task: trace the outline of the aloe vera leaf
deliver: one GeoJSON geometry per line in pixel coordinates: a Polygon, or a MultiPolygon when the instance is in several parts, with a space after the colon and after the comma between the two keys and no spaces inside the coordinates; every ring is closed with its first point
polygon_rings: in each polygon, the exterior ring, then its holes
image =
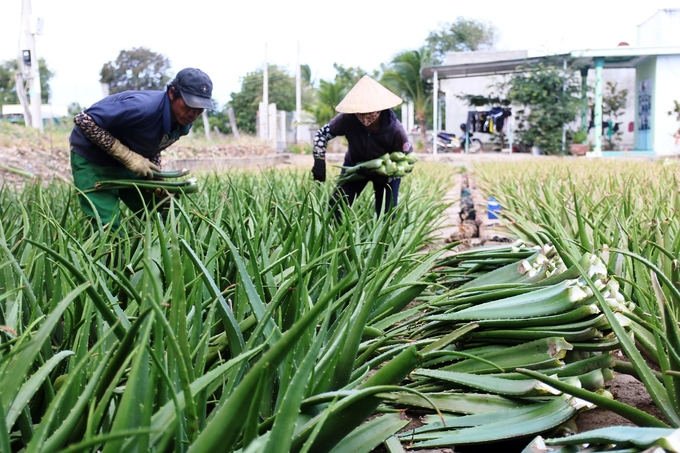
{"type": "Polygon", "coordinates": [[[231,309],[222,295],[221,292],[196,253],[184,239],[180,239],[180,243],[189,256],[194,265],[199,268],[203,282],[212,296],[218,301],[218,310],[222,318],[225,331],[229,340],[229,344],[234,356],[239,355],[243,350],[245,344],[242,333],[231,309]]]}
{"type": "MultiPolygon", "coordinates": [[[[554,453],[577,453],[581,451],[581,446],[574,445],[564,446],[565,447],[560,446],[555,449],[552,448],[549,450],[545,443],[545,441],[543,437],[539,435],[534,438],[522,451],[521,453],[545,453],[549,452],[554,453]]],[[[629,452],[627,451],[615,452],[611,453],[638,453],[637,450],[629,452]]]]}
{"type": "Polygon", "coordinates": [[[185,176],[189,174],[190,170],[183,168],[179,170],[168,170],[160,172],[153,171],[153,176],[156,178],[175,178],[185,176]]]}
{"type": "Polygon", "coordinates": [[[552,394],[556,394],[556,392],[539,381],[530,379],[518,380],[505,379],[500,377],[488,376],[437,370],[420,369],[416,369],[412,374],[416,376],[423,376],[457,384],[464,387],[473,388],[485,392],[499,395],[510,396],[535,396],[552,394]]]}
{"type": "Polygon", "coordinates": [[[595,404],[599,407],[609,410],[629,420],[639,426],[661,427],[668,428],[668,425],[656,418],[642,411],[625,404],[599,395],[595,393],[569,384],[558,379],[552,378],[536,371],[519,368],[516,371],[541,381],[565,393],[595,404]]]}
{"type": "MultiPolygon", "coordinates": [[[[5,423],[0,423],[0,451],[6,452],[11,452],[11,445],[9,436],[9,432],[7,428],[5,423]]],[[[5,420],[5,414],[1,404],[0,406],[0,420],[5,420]]]]}
{"type": "MultiPolygon", "coordinates": [[[[147,348],[139,348],[133,360],[124,391],[111,427],[111,434],[123,430],[132,429],[136,427],[143,427],[143,409],[144,405],[153,403],[145,399],[149,382],[149,361],[147,348]]],[[[151,331],[153,327],[153,317],[144,320],[140,329],[139,345],[149,343],[151,331]]],[[[120,452],[124,439],[119,438],[105,444],[102,453],[120,452]]]]}
{"type": "Polygon", "coordinates": [[[518,415],[523,415],[551,403],[551,398],[544,401],[537,401],[524,404],[517,400],[517,406],[500,409],[496,411],[477,413],[469,415],[445,415],[443,420],[434,417],[432,421],[429,421],[430,415],[424,425],[414,429],[412,433],[420,433],[457,428],[480,426],[513,418],[518,415]]]}
{"type": "Polygon", "coordinates": [[[434,432],[426,433],[413,436],[414,441],[413,448],[421,448],[440,447],[483,443],[510,439],[540,433],[555,427],[574,416],[578,410],[572,405],[572,399],[564,396],[556,396],[548,403],[529,412],[518,415],[512,419],[505,419],[478,426],[450,431],[434,432]]]}
{"type": "MultiPolygon", "coordinates": [[[[492,362],[497,366],[507,370],[512,370],[517,367],[524,366],[531,366],[543,363],[552,359],[559,359],[563,358],[567,351],[572,349],[572,346],[562,338],[558,337],[548,337],[495,351],[478,355],[479,357],[492,362]]],[[[466,359],[459,362],[442,368],[444,370],[471,373],[486,373],[498,371],[496,369],[484,363],[470,359],[466,359]]]]}
{"type": "Polygon", "coordinates": [[[579,342],[602,337],[602,333],[597,329],[593,327],[589,327],[576,331],[564,330],[524,330],[520,329],[512,330],[503,330],[497,329],[474,332],[470,333],[470,337],[477,340],[483,340],[489,342],[499,341],[497,342],[528,341],[540,338],[558,336],[569,342],[579,342]]]}
{"type": "Polygon", "coordinates": [[[680,430],[678,429],[655,427],[625,427],[613,426],[596,429],[581,433],[574,434],[564,438],[551,438],[545,439],[545,445],[571,445],[588,444],[592,445],[597,444],[616,445],[617,447],[632,446],[645,449],[657,446],[669,451],[675,452],[680,451],[680,430]]]}
{"type": "Polygon", "coordinates": [[[409,424],[410,420],[402,420],[399,413],[395,414],[387,414],[377,417],[362,424],[356,428],[334,446],[330,453],[369,453],[381,443],[391,437],[402,428],[409,424]]]}
{"type": "MultiPolygon", "coordinates": [[[[114,353],[114,349],[109,349],[100,360],[85,387],[78,396],[75,404],[66,404],[73,388],[81,383],[76,376],[84,370],[91,358],[89,355],[85,356],[73,367],[66,380],[48,407],[34,435],[26,449],[26,453],[34,453],[46,451],[54,451],[65,443],[76,427],[82,415],[84,408],[88,405],[97,385],[114,353]],[[70,408],[68,415],[54,432],[51,432],[52,424],[58,419],[59,411],[63,409],[65,405],[70,408]]],[[[109,340],[114,331],[110,330],[93,346],[93,350],[97,350],[109,340]]],[[[136,329],[133,323],[131,330],[136,329]]]]}
{"type": "Polygon", "coordinates": [[[323,297],[287,331],[283,334],[278,342],[272,344],[269,350],[257,361],[221,407],[215,410],[212,420],[200,434],[196,440],[189,448],[189,453],[193,453],[221,449],[229,450],[237,441],[243,427],[243,420],[241,415],[243,408],[247,406],[250,394],[260,378],[260,373],[265,373],[279,364],[296,344],[296,339],[315,321],[330,302],[330,297],[323,297]],[[229,430],[224,430],[223,426],[230,426],[229,430]]]}
{"type": "Polygon", "coordinates": [[[385,440],[383,444],[388,451],[388,453],[406,453],[406,451],[399,440],[396,436],[391,436],[385,440]]]}
{"type": "MultiPolygon", "coordinates": [[[[185,402],[183,393],[178,393],[176,402],[180,406],[176,406],[174,401],[170,401],[166,403],[153,414],[150,425],[152,434],[150,441],[150,445],[155,445],[160,441],[163,434],[175,424],[177,411],[183,410],[185,402]]],[[[260,346],[247,351],[209,371],[191,383],[191,394],[195,396],[206,388],[212,383],[220,379],[226,373],[244,362],[261,353],[265,345],[260,346]]],[[[122,451],[128,451],[129,444],[125,444],[122,451]]]]}
{"type": "MultiPolygon", "coordinates": [[[[498,395],[474,393],[424,393],[434,404],[438,408],[443,412],[470,414],[488,413],[518,407],[518,400],[498,395]]],[[[422,397],[405,393],[396,393],[390,404],[401,406],[417,407],[425,409],[430,408],[422,397]]]]}
{"type": "MultiPolygon", "coordinates": [[[[410,347],[399,354],[382,367],[356,388],[360,391],[367,392],[365,397],[357,398],[355,402],[340,409],[335,409],[319,432],[311,449],[315,452],[327,452],[355,427],[373,413],[383,398],[372,394],[377,387],[399,383],[416,367],[421,357],[414,347],[410,347]]],[[[298,437],[298,442],[294,442],[292,451],[296,451],[304,437],[298,437]]]]}
{"type": "MultiPolygon", "coordinates": [[[[675,410],[674,403],[670,402],[668,392],[656,378],[633,342],[627,334],[616,318],[608,305],[589,277],[583,272],[583,278],[591,288],[597,298],[601,308],[608,320],[612,329],[629,359],[635,368],[645,386],[656,405],[662,412],[668,421],[675,426],[680,426],[680,415],[675,410]]],[[[678,292],[673,285],[668,279],[654,264],[642,257],[626,250],[616,249],[611,250],[631,257],[640,262],[647,268],[654,272],[657,276],[672,291],[678,292]]]]}
{"type": "Polygon", "coordinates": [[[439,350],[447,346],[453,342],[458,340],[473,331],[480,326],[476,323],[469,323],[464,325],[444,336],[438,339],[427,346],[421,350],[421,354],[424,354],[439,350]]]}
{"type": "Polygon", "coordinates": [[[80,282],[87,285],[86,288],[87,293],[92,299],[98,311],[115,332],[118,338],[122,339],[130,325],[129,320],[124,315],[117,316],[113,314],[107,303],[97,290],[91,284],[91,280],[76,268],[68,259],[57,252],[49,248],[44,244],[39,243],[26,238],[24,240],[43,250],[58,262],[68,269],[77,279],[80,282]]]}
{"type": "Polygon", "coordinates": [[[22,384],[44,343],[48,339],[57,323],[61,320],[61,316],[71,303],[84,291],[91,286],[89,282],[77,287],[68,294],[49,314],[38,330],[32,337],[23,349],[12,357],[0,379],[0,403],[3,407],[3,412],[9,416],[9,411],[21,388],[22,384]]]}
{"type": "Polygon", "coordinates": [[[534,317],[511,319],[503,319],[495,320],[493,319],[476,321],[482,328],[517,327],[531,328],[533,326],[540,327],[559,326],[575,321],[583,319],[591,315],[601,313],[596,304],[589,304],[587,305],[582,305],[572,310],[566,311],[553,315],[549,315],[538,317],[534,317]]]}
{"type": "Polygon", "coordinates": [[[71,351],[61,351],[47,361],[33,374],[29,378],[21,387],[10,407],[5,418],[6,430],[11,429],[20,413],[28,403],[35,393],[40,387],[44,380],[55,367],[65,358],[75,353],[71,351]]]}
{"type": "Polygon", "coordinates": [[[300,405],[304,397],[309,382],[309,378],[314,368],[319,351],[322,345],[329,320],[329,316],[326,316],[317,336],[304,359],[302,361],[294,376],[285,392],[285,395],[277,411],[277,416],[270,433],[271,442],[269,442],[262,453],[275,453],[280,452],[284,453],[289,451],[291,445],[297,417],[300,409],[300,405]]]}
{"type": "MultiPolygon", "coordinates": [[[[556,375],[560,377],[580,376],[596,369],[603,369],[613,367],[615,361],[610,353],[601,353],[603,354],[594,355],[585,359],[578,360],[558,367],[550,368],[542,368],[541,373],[549,376],[556,375]]],[[[504,373],[497,376],[509,379],[524,379],[527,377],[520,373],[513,372],[511,373],[504,373]]]]}
{"type": "Polygon", "coordinates": [[[394,326],[402,321],[407,319],[413,316],[424,309],[421,307],[414,307],[406,310],[403,310],[390,316],[381,319],[371,324],[372,327],[377,329],[384,330],[394,326]]]}
{"type": "Polygon", "coordinates": [[[477,305],[449,314],[432,316],[432,319],[446,321],[461,321],[465,320],[474,321],[489,319],[534,317],[551,315],[575,308],[577,303],[586,298],[586,293],[576,286],[565,283],[560,283],[555,285],[538,289],[529,293],[510,297],[477,305]]]}

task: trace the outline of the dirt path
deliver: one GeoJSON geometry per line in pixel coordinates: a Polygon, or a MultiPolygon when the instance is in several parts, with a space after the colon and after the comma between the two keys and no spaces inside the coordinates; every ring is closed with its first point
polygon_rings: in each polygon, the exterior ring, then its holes
{"type": "MultiPolygon", "coordinates": [[[[436,231],[435,236],[437,241],[444,243],[457,239],[464,242],[458,247],[467,248],[488,244],[500,243],[506,238],[493,227],[501,224],[498,220],[488,218],[487,207],[488,198],[476,185],[472,176],[468,186],[474,204],[479,231],[478,237],[464,238],[466,229],[461,227],[461,221],[459,216],[461,195],[461,175],[456,173],[453,187],[446,193],[445,200],[454,202],[444,213],[446,218],[441,228],[436,231]]],[[[605,386],[612,394],[615,400],[639,409],[661,419],[661,413],[655,405],[643,383],[629,375],[616,373],[614,380],[607,382],[605,386]]],[[[610,411],[599,408],[594,408],[580,413],[575,420],[575,426],[578,432],[582,432],[609,426],[636,426],[631,422],[610,411]]],[[[464,162],[451,162],[450,165],[465,165],[469,168],[473,167],[475,163],[495,158],[501,160],[511,156],[497,155],[470,159],[464,162]]],[[[510,453],[516,446],[520,452],[526,444],[522,446],[508,445],[506,452],[510,453]]],[[[620,351],[614,351],[615,359],[624,359],[620,351]]],[[[447,453],[445,449],[431,451],[435,453],[447,453]]],[[[455,451],[465,451],[459,449],[455,451]]],[[[532,158],[528,156],[523,158],[532,158]]]]}

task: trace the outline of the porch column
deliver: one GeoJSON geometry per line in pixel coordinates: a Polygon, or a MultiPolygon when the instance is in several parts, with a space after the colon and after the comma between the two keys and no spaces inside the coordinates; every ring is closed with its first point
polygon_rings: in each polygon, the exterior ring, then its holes
{"type": "Polygon", "coordinates": [[[433,130],[432,145],[433,147],[432,154],[435,155],[437,154],[437,139],[438,107],[438,93],[439,89],[438,76],[438,72],[434,69],[433,76],[433,130]]]}
{"type": "Polygon", "coordinates": [[[604,63],[604,57],[594,57],[595,67],[595,81],[594,130],[595,135],[594,138],[594,147],[592,155],[597,156],[602,156],[602,103],[603,99],[602,80],[602,75],[604,63]]]}
{"type": "Polygon", "coordinates": [[[581,131],[587,132],[588,128],[588,109],[587,86],[587,76],[589,68],[587,66],[580,69],[581,77],[581,91],[582,104],[581,111],[581,131]]]}

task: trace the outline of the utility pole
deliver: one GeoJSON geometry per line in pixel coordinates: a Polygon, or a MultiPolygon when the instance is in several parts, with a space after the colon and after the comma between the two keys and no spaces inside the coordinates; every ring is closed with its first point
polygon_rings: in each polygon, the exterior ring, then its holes
{"type": "Polygon", "coordinates": [[[301,86],[301,78],[300,55],[300,44],[298,40],[297,45],[297,51],[296,74],[296,104],[295,127],[295,142],[297,143],[301,141],[301,86]]]}
{"type": "MultiPolygon", "coordinates": [[[[42,18],[35,17],[32,13],[31,0],[22,0],[22,8],[21,29],[19,43],[18,65],[21,71],[21,75],[29,89],[30,109],[29,115],[25,115],[26,125],[43,130],[43,126],[41,108],[41,88],[38,59],[36,51],[36,46],[35,35],[42,35],[42,18]]],[[[25,89],[23,83],[19,83],[21,78],[17,77],[17,93],[21,92],[25,89]]],[[[23,110],[28,110],[26,105],[23,110]]]]}
{"type": "Polygon", "coordinates": [[[265,140],[269,138],[269,104],[268,81],[268,72],[267,49],[267,44],[265,44],[264,62],[263,73],[263,107],[261,110],[261,114],[263,117],[261,120],[262,129],[261,132],[261,138],[265,139],[265,140]]]}

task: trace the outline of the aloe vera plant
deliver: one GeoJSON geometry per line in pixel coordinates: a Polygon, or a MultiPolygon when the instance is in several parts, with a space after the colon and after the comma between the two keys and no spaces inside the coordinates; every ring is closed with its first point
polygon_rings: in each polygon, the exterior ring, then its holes
{"type": "Polygon", "coordinates": [[[587,166],[552,162],[548,165],[521,168],[505,165],[502,170],[503,180],[494,178],[499,170],[492,165],[476,168],[480,183],[498,198],[504,207],[505,226],[519,236],[539,245],[548,241],[557,244],[561,254],[576,256],[583,250],[595,252],[601,257],[629,306],[627,310],[619,309],[617,304],[600,304],[619,341],[619,346],[631,362],[630,366],[615,366],[618,371],[632,374],[644,383],[653,400],[671,426],[678,427],[677,375],[680,371],[678,359],[678,314],[677,259],[680,242],[676,212],[680,201],[676,191],[669,189],[677,183],[677,165],[661,165],[657,162],[603,162],[587,166]],[[646,360],[654,361],[662,370],[660,374],[653,371],[646,360]],[[517,189],[520,183],[522,187],[521,194],[517,189]]]}

